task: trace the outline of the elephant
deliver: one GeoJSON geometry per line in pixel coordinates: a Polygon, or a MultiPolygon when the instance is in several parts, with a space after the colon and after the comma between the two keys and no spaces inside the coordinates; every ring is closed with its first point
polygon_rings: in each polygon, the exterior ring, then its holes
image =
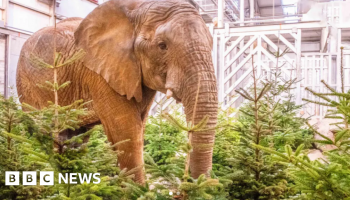
{"type": "MultiPolygon", "coordinates": [[[[56,27],[46,27],[33,34],[25,43],[21,51],[17,69],[17,90],[20,102],[24,102],[40,109],[48,105],[48,101],[53,102],[54,94],[37,86],[47,80],[52,80],[53,70],[38,68],[30,63],[30,56],[34,55],[49,63],[53,63],[53,56],[55,49],[62,54],[63,60],[81,49],[85,51],[85,56],[81,59],[58,70],[57,79],[60,84],[71,80],[70,86],[59,91],[59,105],[68,105],[77,100],[92,101],[87,107],[89,114],[81,119],[81,127],[88,127],[95,124],[102,124],[108,139],[113,144],[119,141],[130,140],[116,148],[125,153],[118,155],[118,163],[121,169],[131,169],[144,164],[143,155],[143,136],[147,117],[157,91],[161,92],[183,104],[187,122],[199,123],[204,117],[209,116],[207,128],[192,134],[191,139],[193,146],[190,156],[190,166],[191,176],[195,178],[202,174],[208,174],[212,166],[212,155],[215,136],[215,127],[217,123],[218,102],[217,85],[211,54],[213,39],[205,23],[195,8],[189,3],[183,0],[111,0],[100,5],[84,18],[67,18],[57,23],[56,27]]],[[[135,181],[144,182],[144,170],[135,171],[135,181]]]]}

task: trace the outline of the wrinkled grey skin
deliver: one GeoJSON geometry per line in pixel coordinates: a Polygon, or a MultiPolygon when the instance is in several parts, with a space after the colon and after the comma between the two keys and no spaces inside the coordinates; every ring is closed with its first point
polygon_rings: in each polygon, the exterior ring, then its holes
{"type": "MultiPolygon", "coordinates": [[[[89,107],[89,115],[83,118],[82,127],[102,122],[109,140],[113,143],[124,140],[131,140],[117,148],[125,153],[118,158],[121,167],[130,169],[143,164],[143,134],[148,112],[153,101],[155,93],[159,91],[170,94],[178,101],[183,103],[188,122],[193,120],[196,124],[207,114],[210,118],[207,127],[215,127],[217,119],[217,95],[216,80],[211,58],[212,39],[203,20],[193,6],[181,0],[162,0],[158,1],[144,0],[111,0],[99,6],[84,19],[72,18],[63,21],[57,24],[57,51],[62,53],[66,59],[79,49],[84,49],[86,53],[84,59],[62,68],[58,72],[58,82],[72,81],[71,85],[59,92],[59,101],[60,105],[66,105],[80,99],[94,101],[89,107]],[[199,86],[198,100],[195,115],[193,115],[194,107],[198,86],[199,86]]],[[[53,63],[53,46],[54,30],[51,26],[37,32],[26,42],[22,50],[18,66],[17,77],[17,86],[21,101],[39,108],[46,106],[48,101],[53,101],[53,94],[36,86],[46,80],[52,80],[52,71],[33,67],[28,60],[28,56],[32,53],[50,63],[53,63]]],[[[190,168],[193,177],[197,177],[211,169],[212,149],[209,144],[214,144],[214,131],[191,134],[194,148],[191,153],[190,168]]],[[[139,170],[136,174],[136,180],[140,182],[144,181],[143,171],[139,170]]]]}

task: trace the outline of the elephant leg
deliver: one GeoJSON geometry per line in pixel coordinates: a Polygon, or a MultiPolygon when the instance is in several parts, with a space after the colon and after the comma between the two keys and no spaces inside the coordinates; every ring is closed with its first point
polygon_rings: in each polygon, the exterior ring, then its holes
{"type": "MultiPolygon", "coordinates": [[[[118,162],[121,169],[127,168],[129,170],[143,165],[143,124],[139,110],[134,100],[127,100],[125,97],[118,94],[106,86],[108,91],[101,92],[101,88],[99,92],[92,92],[93,100],[93,106],[103,125],[107,136],[110,142],[114,144],[121,141],[130,140],[116,147],[120,153],[118,156],[118,162]]],[[[144,183],[144,177],[143,168],[141,168],[135,172],[135,180],[140,183],[144,183]]]]}

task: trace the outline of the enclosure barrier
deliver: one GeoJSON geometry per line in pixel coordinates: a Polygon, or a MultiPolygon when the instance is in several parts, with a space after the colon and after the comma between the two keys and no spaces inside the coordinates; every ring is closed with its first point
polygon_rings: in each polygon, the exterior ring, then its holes
{"type": "MultiPolygon", "coordinates": [[[[330,53],[303,53],[302,49],[302,31],[312,28],[326,28],[325,24],[318,22],[311,22],[309,23],[302,23],[282,25],[274,25],[258,27],[236,27],[230,28],[227,26],[223,29],[211,29],[214,41],[212,56],[216,75],[218,82],[218,95],[220,104],[223,110],[225,110],[231,107],[238,108],[244,103],[244,98],[234,91],[242,87],[246,89],[252,86],[253,81],[251,76],[252,72],[252,57],[254,60],[254,66],[257,76],[260,80],[271,78],[271,71],[279,67],[281,74],[281,78],[287,80],[297,78],[300,82],[296,86],[293,92],[294,96],[294,101],[298,104],[303,104],[303,108],[301,114],[317,118],[322,118],[326,113],[327,109],[326,107],[313,104],[307,104],[301,100],[305,98],[316,101],[323,101],[304,89],[307,87],[317,92],[326,92],[326,89],[321,82],[321,79],[325,81],[335,89],[339,90],[341,86],[340,71],[340,47],[342,44],[341,38],[342,28],[338,29],[337,51],[330,53]],[[285,50],[285,54],[280,57],[276,57],[277,53],[282,54],[285,50]]],[[[350,53],[344,53],[343,59],[345,88],[350,90],[350,53]]],[[[156,94],[156,101],[160,102],[165,99],[165,94],[156,94]]],[[[171,100],[162,105],[164,110],[176,101],[171,100]]],[[[150,114],[155,114],[158,105],[153,103],[150,114]]]]}

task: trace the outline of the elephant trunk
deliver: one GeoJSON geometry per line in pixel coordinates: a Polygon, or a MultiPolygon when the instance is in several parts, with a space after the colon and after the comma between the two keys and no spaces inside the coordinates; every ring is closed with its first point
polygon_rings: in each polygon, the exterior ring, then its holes
{"type": "MultiPolygon", "coordinates": [[[[195,63],[194,65],[188,68],[187,76],[185,82],[184,95],[182,100],[185,110],[186,118],[188,122],[193,122],[196,126],[205,116],[209,117],[208,123],[204,129],[210,129],[215,127],[217,122],[218,101],[216,79],[213,68],[210,52],[206,52],[205,54],[201,53],[194,53],[196,61],[190,63],[195,63]]],[[[215,130],[205,130],[207,131],[193,132],[191,135],[191,139],[193,150],[190,156],[190,168],[192,177],[197,178],[202,174],[208,175],[209,170],[212,168],[212,156],[215,137],[215,130]]]]}

